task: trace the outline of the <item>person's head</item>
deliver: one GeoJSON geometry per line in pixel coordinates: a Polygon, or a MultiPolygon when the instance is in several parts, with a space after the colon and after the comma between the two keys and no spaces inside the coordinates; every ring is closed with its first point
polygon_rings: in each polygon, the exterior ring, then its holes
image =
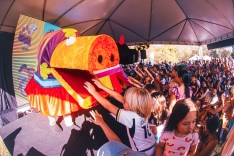
{"type": "Polygon", "coordinates": [[[162,74],[158,74],[156,77],[157,80],[160,81],[163,79],[163,75],[162,74]]]}
{"type": "Polygon", "coordinates": [[[206,122],[206,123],[204,127],[204,133],[207,135],[211,134],[215,132],[216,132],[217,128],[218,129],[220,122],[219,123],[219,118],[215,116],[211,118],[206,122]]]}
{"type": "Polygon", "coordinates": [[[224,101],[226,97],[224,92],[220,92],[218,96],[218,101],[222,101],[222,98],[224,101]]]}
{"type": "Polygon", "coordinates": [[[226,79],[227,85],[229,85],[231,84],[231,80],[229,78],[227,81],[226,79]]]}
{"type": "Polygon", "coordinates": [[[146,77],[148,76],[148,74],[145,70],[141,71],[143,72],[143,76],[146,77]]]}
{"type": "Polygon", "coordinates": [[[159,66],[155,64],[153,66],[153,71],[156,72],[159,70],[159,66]]]}
{"type": "Polygon", "coordinates": [[[213,88],[212,87],[212,92],[211,90],[212,96],[215,96],[217,93],[217,89],[213,88]]]}
{"type": "Polygon", "coordinates": [[[152,96],[153,102],[153,109],[152,111],[157,123],[157,125],[160,125],[164,123],[164,119],[165,121],[167,117],[167,110],[166,112],[167,107],[166,102],[166,98],[162,95],[158,94],[160,95],[154,95],[152,96]]]}
{"type": "Polygon", "coordinates": [[[189,98],[177,101],[172,110],[172,112],[167,122],[165,129],[165,131],[171,131],[176,130],[180,133],[184,134],[188,134],[194,130],[196,125],[197,119],[197,110],[196,106],[193,101],[189,98]]]}
{"type": "Polygon", "coordinates": [[[136,113],[140,116],[147,119],[150,117],[153,104],[152,105],[152,100],[151,96],[147,90],[145,89],[133,87],[131,87],[125,92],[124,97],[124,103],[123,105],[125,110],[127,110],[132,111],[136,113]]]}
{"type": "Polygon", "coordinates": [[[160,112],[165,109],[166,109],[167,105],[166,104],[166,98],[158,92],[157,93],[159,94],[153,94],[151,95],[153,99],[153,110],[157,111],[155,112],[160,112]]]}
{"type": "Polygon", "coordinates": [[[174,78],[177,76],[178,76],[178,71],[182,69],[182,68],[181,64],[180,66],[174,66],[172,70],[171,77],[174,78]]]}
{"type": "Polygon", "coordinates": [[[185,87],[185,93],[187,98],[191,97],[190,96],[190,91],[189,87],[190,81],[188,73],[185,69],[181,69],[183,70],[179,70],[178,73],[178,77],[174,77],[176,78],[174,79],[177,84],[181,85],[183,83],[185,87]]]}
{"type": "Polygon", "coordinates": [[[231,88],[230,86],[229,93],[230,97],[234,97],[234,86],[232,86],[231,88]]]}
{"type": "Polygon", "coordinates": [[[160,73],[161,75],[165,75],[166,74],[166,70],[164,69],[160,69],[160,73]]]}
{"type": "Polygon", "coordinates": [[[230,74],[230,71],[228,69],[225,73],[226,76],[230,74]]]}
{"type": "Polygon", "coordinates": [[[208,82],[212,82],[212,77],[209,76],[208,78],[208,82]]]}
{"type": "Polygon", "coordinates": [[[151,94],[160,90],[157,89],[157,86],[154,84],[147,84],[145,87],[146,90],[151,94]]]}
{"type": "Polygon", "coordinates": [[[185,83],[189,83],[189,79],[187,70],[183,69],[181,70],[180,70],[177,72],[178,76],[176,76],[174,80],[175,80],[176,83],[180,84],[181,82],[185,83]]]}
{"type": "Polygon", "coordinates": [[[147,84],[151,84],[151,78],[147,76],[148,77],[144,77],[144,82],[142,83],[147,84]]]}
{"type": "Polygon", "coordinates": [[[148,156],[145,153],[137,151],[134,151],[122,143],[118,141],[112,140],[110,140],[110,141],[101,146],[98,150],[97,155],[98,156],[104,156],[102,155],[109,156],[148,156]]]}
{"type": "Polygon", "coordinates": [[[202,94],[205,93],[206,89],[207,88],[201,87],[199,91],[201,95],[202,94]]]}
{"type": "Polygon", "coordinates": [[[195,83],[196,81],[196,75],[191,75],[190,80],[191,78],[191,82],[195,83]]]}
{"type": "Polygon", "coordinates": [[[202,87],[207,87],[207,82],[205,81],[202,82],[202,87]]]}
{"type": "Polygon", "coordinates": [[[201,101],[200,100],[196,100],[195,103],[197,110],[199,110],[201,106],[201,101]]]}

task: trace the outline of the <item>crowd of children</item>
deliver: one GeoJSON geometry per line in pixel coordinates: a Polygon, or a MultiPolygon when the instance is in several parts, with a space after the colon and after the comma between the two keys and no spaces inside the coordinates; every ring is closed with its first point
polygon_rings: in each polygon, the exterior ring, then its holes
{"type": "MultiPolygon", "coordinates": [[[[150,65],[142,63],[122,66],[128,78],[133,87],[128,88],[123,96],[120,94],[103,86],[98,80],[93,80],[96,86],[108,93],[117,100],[123,104],[123,109],[117,107],[104,98],[96,91],[94,86],[90,83],[86,82],[84,87],[93,95],[96,100],[114,115],[117,121],[126,126],[128,135],[132,150],[140,152],[141,154],[163,156],[181,155],[192,156],[206,156],[210,155],[218,144],[225,144],[227,133],[234,133],[233,123],[234,119],[233,115],[234,101],[234,86],[232,86],[234,81],[233,63],[230,62],[230,59],[215,59],[210,61],[181,62],[173,66],[171,63],[162,62],[161,64],[150,65]]],[[[98,112],[91,112],[93,117],[92,122],[100,125],[110,141],[121,141],[105,124],[98,112]]],[[[232,150],[224,148],[221,155],[230,155],[234,154],[232,150]]]]}

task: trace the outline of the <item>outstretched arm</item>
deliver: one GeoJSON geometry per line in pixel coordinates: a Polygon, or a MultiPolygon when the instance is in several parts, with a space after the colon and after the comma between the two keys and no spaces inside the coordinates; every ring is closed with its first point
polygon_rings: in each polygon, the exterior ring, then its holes
{"type": "Polygon", "coordinates": [[[102,115],[100,114],[95,110],[96,111],[91,111],[90,113],[94,119],[90,119],[90,121],[97,125],[99,125],[101,127],[109,141],[117,141],[121,142],[119,138],[110,128],[104,121],[102,115]]]}
{"type": "Polygon", "coordinates": [[[144,69],[152,80],[154,80],[153,76],[152,75],[147,69],[147,67],[144,67],[144,69]]]}
{"type": "Polygon", "coordinates": [[[142,88],[142,86],[138,84],[133,81],[130,80],[132,79],[128,79],[128,82],[134,86],[138,88],[142,88]]]}
{"type": "Polygon", "coordinates": [[[133,78],[130,76],[128,76],[128,79],[129,83],[138,88],[142,88],[142,84],[137,80],[133,78]]]}
{"type": "Polygon", "coordinates": [[[155,73],[150,67],[149,70],[155,75],[156,75],[156,71],[155,73]]]}
{"type": "Polygon", "coordinates": [[[86,88],[89,93],[92,94],[95,99],[105,108],[113,114],[116,115],[118,109],[119,108],[109,102],[106,98],[102,97],[95,89],[95,88],[91,83],[87,82],[85,82],[84,88],[86,88]]]}
{"type": "Polygon", "coordinates": [[[136,69],[134,69],[134,70],[139,77],[144,78],[144,75],[143,77],[142,73],[139,72],[140,70],[140,68],[138,72],[136,69]]]}
{"type": "Polygon", "coordinates": [[[95,84],[95,85],[109,94],[111,95],[109,96],[111,96],[117,100],[121,103],[124,103],[124,97],[119,93],[106,87],[99,81],[95,79],[93,79],[93,80],[95,84]]]}
{"type": "MultiPolygon", "coordinates": [[[[226,101],[222,100],[222,104],[217,108],[216,109],[212,109],[208,107],[207,110],[208,111],[213,114],[216,114],[223,110],[225,102],[226,101]]],[[[220,103],[218,102],[217,102],[218,104],[220,103]]],[[[212,106],[214,106],[213,104],[212,106]]]]}

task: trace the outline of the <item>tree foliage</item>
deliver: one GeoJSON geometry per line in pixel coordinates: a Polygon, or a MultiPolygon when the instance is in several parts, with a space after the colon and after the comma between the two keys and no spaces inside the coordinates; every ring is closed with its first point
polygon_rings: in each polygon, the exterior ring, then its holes
{"type": "MultiPolygon", "coordinates": [[[[179,45],[150,45],[150,47],[146,50],[147,52],[147,58],[145,61],[149,62],[151,53],[155,54],[154,55],[154,63],[160,63],[165,61],[168,62],[177,63],[180,61],[186,61],[190,58],[196,55],[200,56],[199,55],[199,46],[179,45]]],[[[208,50],[206,45],[201,45],[203,53],[203,56],[207,55],[212,57],[215,58],[222,57],[227,57],[232,56],[234,59],[234,54],[230,51],[225,48],[221,48],[213,50],[208,50]]],[[[135,47],[131,47],[132,49],[135,47]]]]}
{"type": "Polygon", "coordinates": [[[234,52],[233,53],[232,51],[231,56],[234,60],[234,52]]]}
{"type": "Polygon", "coordinates": [[[210,54],[211,57],[214,58],[218,58],[219,56],[219,55],[216,50],[212,50],[210,54]]]}

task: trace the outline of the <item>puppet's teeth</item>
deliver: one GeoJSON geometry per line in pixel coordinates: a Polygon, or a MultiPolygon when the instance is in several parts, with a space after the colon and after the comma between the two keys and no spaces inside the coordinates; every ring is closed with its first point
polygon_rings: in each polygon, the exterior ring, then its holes
{"type": "Polygon", "coordinates": [[[66,46],[69,46],[76,42],[76,37],[72,36],[70,36],[70,37],[66,39],[66,46]]]}

